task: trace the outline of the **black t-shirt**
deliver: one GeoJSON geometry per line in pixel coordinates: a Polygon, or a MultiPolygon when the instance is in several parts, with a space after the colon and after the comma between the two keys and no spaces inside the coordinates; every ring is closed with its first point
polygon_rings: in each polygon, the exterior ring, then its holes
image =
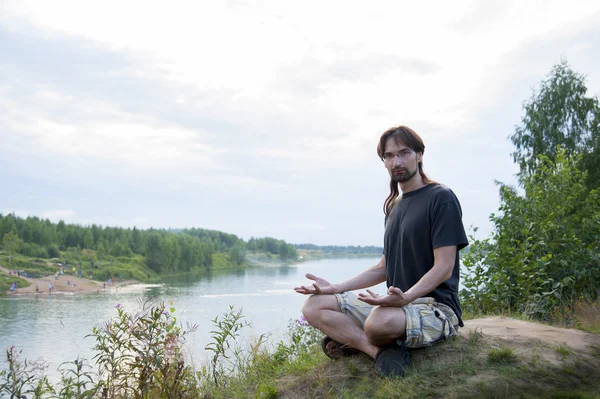
{"type": "Polygon", "coordinates": [[[438,184],[429,184],[419,189],[406,193],[394,206],[386,220],[384,239],[384,253],[386,261],[387,287],[394,286],[406,292],[423,277],[434,265],[434,248],[457,245],[455,262],[451,277],[425,296],[434,298],[440,303],[450,306],[457,315],[462,327],[461,311],[458,294],[460,268],[458,251],[467,246],[468,242],[462,222],[462,211],[458,199],[450,189],[438,184]]]}

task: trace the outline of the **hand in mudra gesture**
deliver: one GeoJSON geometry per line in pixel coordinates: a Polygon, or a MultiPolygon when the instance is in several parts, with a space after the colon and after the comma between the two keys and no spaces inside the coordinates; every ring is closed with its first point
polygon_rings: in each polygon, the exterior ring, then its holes
{"type": "Polygon", "coordinates": [[[299,287],[295,287],[294,290],[298,293],[306,295],[314,294],[316,295],[329,294],[333,294],[336,292],[334,286],[326,280],[322,278],[316,276],[309,273],[305,277],[315,282],[311,285],[304,285],[299,287]]]}
{"type": "Polygon", "coordinates": [[[391,307],[401,307],[406,305],[410,303],[411,299],[400,289],[396,287],[388,287],[388,294],[380,296],[376,294],[370,290],[366,290],[368,294],[362,293],[358,293],[358,299],[364,302],[374,306],[391,307]]]}

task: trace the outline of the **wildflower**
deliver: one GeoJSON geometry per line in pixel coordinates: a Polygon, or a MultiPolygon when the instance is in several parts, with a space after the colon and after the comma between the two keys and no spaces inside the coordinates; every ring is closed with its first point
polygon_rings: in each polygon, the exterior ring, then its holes
{"type": "Polygon", "coordinates": [[[120,305],[119,303],[115,305],[116,310],[117,309],[120,309],[121,307],[121,303],[120,305]]]}
{"type": "Polygon", "coordinates": [[[305,318],[306,317],[302,316],[297,320],[298,325],[301,326],[308,326],[309,324],[305,318]]]}

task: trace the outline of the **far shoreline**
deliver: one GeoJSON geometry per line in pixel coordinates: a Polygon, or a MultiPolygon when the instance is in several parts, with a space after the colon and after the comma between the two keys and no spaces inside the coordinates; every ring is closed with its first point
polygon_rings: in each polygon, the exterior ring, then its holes
{"type": "Polygon", "coordinates": [[[53,276],[49,276],[38,278],[23,277],[4,267],[0,266],[0,270],[2,274],[14,276],[26,281],[30,284],[26,287],[17,288],[13,291],[7,290],[5,297],[11,297],[16,296],[57,295],[87,294],[119,291],[120,288],[141,283],[136,280],[127,280],[115,282],[103,282],[65,274],[59,274],[58,277],[53,276]],[[50,286],[52,288],[50,293],[50,286]]]}

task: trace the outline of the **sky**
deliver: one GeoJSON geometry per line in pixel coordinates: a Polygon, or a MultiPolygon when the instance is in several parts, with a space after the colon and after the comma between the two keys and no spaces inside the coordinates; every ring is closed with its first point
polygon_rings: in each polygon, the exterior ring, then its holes
{"type": "Polygon", "coordinates": [[[233,233],[244,239],[269,236],[290,242],[323,245],[383,245],[383,202],[389,191],[389,176],[375,150],[379,137],[389,126],[408,125],[420,134],[425,143],[424,168],[430,177],[451,188],[460,199],[466,231],[478,227],[476,237],[484,238],[493,231],[488,217],[499,208],[497,180],[514,186],[518,169],[510,154],[515,149],[508,138],[523,117],[522,105],[561,58],[587,77],[588,95],[600,95],[600,3],[596,1],[472,1],[436,2],[380,1],[169,1],[0,0],[0,212],[86,225],[156,228],[198,227],[233,233]]]}

